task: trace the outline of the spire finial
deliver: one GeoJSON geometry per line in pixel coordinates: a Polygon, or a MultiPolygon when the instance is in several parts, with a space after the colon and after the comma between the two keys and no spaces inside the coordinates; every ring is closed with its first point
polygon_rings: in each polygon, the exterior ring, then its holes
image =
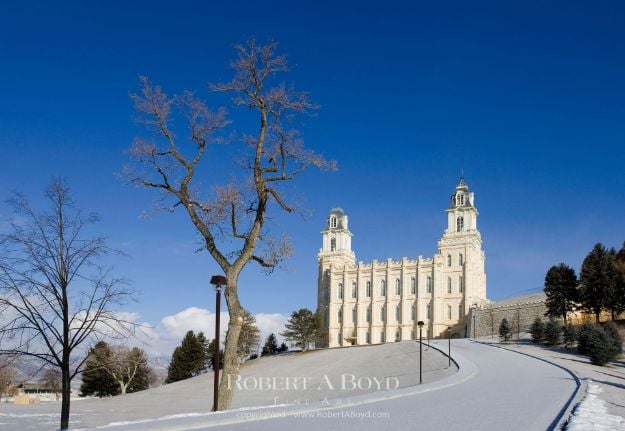
{"type": "Polygon", "coordinates": [[[461,169],[461,175],[458,186],[456,187],[466,187],[466,184],[464,178],[464,171],[465,170],[461,169]]]}

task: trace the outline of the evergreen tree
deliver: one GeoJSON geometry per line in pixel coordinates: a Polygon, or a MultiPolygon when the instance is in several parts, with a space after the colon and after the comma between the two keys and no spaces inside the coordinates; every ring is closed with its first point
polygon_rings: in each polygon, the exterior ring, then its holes
{"type": "Polygon", "coordinates": [[[545,278],[544,291],[547,297],[546,302],[547,311],[546,316],[556,318],[563,317],[565,326],[567,322],[567,314],[574,310],[574,306],[578,301],[578,288],[577,290],[578,281],[574,269],[561,262],[559,265],[551,267],[548,271],[545,278]]]}
{"type": "MultiPolygon", "coordinates": [[[[210,341],[207,352],[208,352],[208,367],[212,369],[214,369],[215,356],[215,339],[214,339],[210,341]]],[[[223,369],[224,363],[223,359],[224,357],[224,352],[221,348],[220,351],[220,369],[223,369]]]]}
{"type": "Polygon", "coordinates": [[[206,372],[211,367],[210,362],[211,358],[210,347],[210,342],[205,336],[203,332],[199,332],[196,337],[197,341],[200,345],[202,347],[202,351],[204,356],[204,362],[202,367],[201,372],[206,372]]]}
{"type": "Polygon", "coordinates": [[[506,318],[504,318],[501,322],[499,328],[499,332],[500,340],[506,343],[509,341],[512,335],[512,329],[510,324],[506,318]]]}
{"type": "Polygon", "coordinates": [[[292,341],[303,350],[307,350],[311,342],[316,340],[318,336],[317,325],[317,315],[308,309],[304,308],[293,312],[289,320],[285,325],[286,330],[281,335],[285,337],[287,340],[292,341]]]}
{"type": "Polygon", "coordinates": [[[623,347],[623,341],[619,333],[617,326],[613,322],[609,322],[603,327],[606,334],[614,347],[615,355],[616,356],[622,353],[623,347]]]}
{"type": "Polygon", "coordinates": [[[285,342],[282,342],[278,348],[278,353],[281,353],[289,351],[289,348],[285,342]]]}
{"type": "Polygon", "coordinates": [[[545,325],[540,317],[536,317],[535,321],[534,321],[530,327],[530,333],[532,337],[532,341],[535,343],[539,343],[544,339],[545,331],[545,325]]]}
{"type": "Polygon", "coordinates": [[[614,293],[616,306],[614,311],[618,313],[625,311],[625,241],[622,247],[619,251],[615,256],[615,270],[616,274],[615,287],[615,291],[614,293]]]}
{"type": "Polygon", "coordinates": [[[580,274],[581,289],[580,290],[580,300],[582,307],[586,312],[590,312],[595,315],[596,323],[600,323],[600,314],[603,309],[607,308],[611,310],[614,318],[615,307],[618,308],[617,304],[618,300],[615,301],[613,293],[615,288],[616,280],[616,273],[615,258],[614,254],[606,249],[601,243],[597,243],[592,250],[586,257],[583,262],[580,274]]]}
{"type": "Polygon", "coordinates": [[[595,325],[584,323],[578,332],[577,337],[577,351],[582,354],[588,354],[590,350],[590,338],[593,331],[595,331],[595,325]]]}
{"type": "Polygon", "coordinates": [[[562,332],[562,328],[559,322],[552,318],[551,317],[545,326],[545,338],[548,344],[553,346],[559,344],[561,339],[562,332]]]}
{"type": "Polygon", "coordinates": [[[275,355],[278,351],[279,348],[277,342],[275,335],[271,332],[268,337],[267,337],[264,345],[262,349],[261,356],[275,355]]]}
{"type": "Polygon", "coordinates": [[[575,327],[570,323],[564,328],[563,335],[565,346],[566,348],[573,347],[571,346],[575,343],[577,336],[577,332],[575,327]]]}
{"type": "Polygon", "coordinates": [[[604,365],[615,358],[620,354],[620,350],[616,344],[614,339],[609,332],[600,327],[598,327],[589,333],[589,355],[592,363],[603,366],[604,365]]]}
{"type": "Polygon", "coordinates": [[[182,341],[181,345],[175,348],[168,370],[168,375],[164,383],[170,383],[190,378],[200,374],[206,369],[208,360],[207,351],[203,334],[196,336],[193,331],[188,331],[182,341]]]}
{"type": "Polygon", "coordinates": [[[112,351],[109,345],[105,341],[100,341],[91,349],[85,362],[85,367],[82,376],[82,383],[80,389],[80,395],[85,396],[94,395],[99,397],[119,395],[121,391],[120,387],[110,374],[102,367],[102,364],[110,363],[113,359],[112,351]]]}
{"type": "Polygon", "coordinates": [[[260,341],[260,330],[256,325],[256,319],[249,311],[245,310],[243,312],[243,323],[242,325],[238,343],[238,351],[239,361],[242,362],[246,359],[253,353],[257,351],[260,341]]]}

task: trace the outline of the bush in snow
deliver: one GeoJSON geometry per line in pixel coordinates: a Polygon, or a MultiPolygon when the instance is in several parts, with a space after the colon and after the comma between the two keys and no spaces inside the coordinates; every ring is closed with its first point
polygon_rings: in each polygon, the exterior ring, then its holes
{"type": "Polygon", "coordinates": [[[541,342],[544,338],[545,326],[541,318],[537,317],[530,327],[530,333],[532,337],[532,342],[537,343],[541,342]]]}
{"type": "Polygon", "coordinates": [[[552,318],[551,317],[545,326],[545,338],[548,344],[553,346],[559,344],[561,339],[562,329],[560,323],[552,318]]]}
{"type": "Polygon", "coordinates": [[[506,343],[509,341],[512,335],[512,331],[511,326],[507,319],[505,317],[501,322],[500,326],[499,327],[499,332],[500,340],[506,343]]]}

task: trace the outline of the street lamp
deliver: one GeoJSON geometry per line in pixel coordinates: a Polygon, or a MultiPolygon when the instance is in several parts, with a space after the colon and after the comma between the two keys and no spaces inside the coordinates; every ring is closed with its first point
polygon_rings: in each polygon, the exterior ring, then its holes
{"type": "Polygon", "coordinates": [[[475,320],[476,322],[475,309],[473,312],[473,335],[474,341],[476,338],[476,325],[475,320]]]}
{"type": "Polygon", "coordinates": [[[419,383],[422,384],[422,346],[423,348],[422,339],[422,327],[424,326],[424,322],[422,321],[418,321],[417,324],[419,328],[420,349],[419,362],[419,383]]]}
{"type": "Polygon", "coordinates": [[[218,393],[219,381],[220,359],[220,318],[221,294],[223,287],[228,283],[225,277],[221,275],[215,275],[211,277],[210,284],[214,285],[214,288],[216,292],[216,318],[215,333],[213,366],[214,370],[214,376],[213,411],[218,411],[218,393]]]}

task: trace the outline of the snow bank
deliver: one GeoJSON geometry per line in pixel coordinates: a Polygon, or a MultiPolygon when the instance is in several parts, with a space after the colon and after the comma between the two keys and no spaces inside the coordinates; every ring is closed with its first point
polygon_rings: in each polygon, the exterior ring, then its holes
{"type": "Polygon", "coordinates": [[[625,420],[618,416],[607,414],[607,403],[597,396],[603,391],[601,387],[589,380],[585,397],[576,408],[573,416],[566,427],[566,431],[615,430],[625,430],[625,420]]]}

